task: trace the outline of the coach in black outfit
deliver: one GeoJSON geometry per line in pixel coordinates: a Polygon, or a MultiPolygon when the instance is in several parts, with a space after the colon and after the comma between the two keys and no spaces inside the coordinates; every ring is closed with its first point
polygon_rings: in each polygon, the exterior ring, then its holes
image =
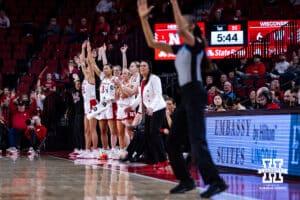
{"type": "Polygon", "coordinates": [[[176,176],[180,181],[176,187],[170,190],[170,193],[183,193],[195,188],[195,184],[185,163],[179,148],[184,134],[188,133],[189,138],[193,155],[199,168],[200,173],[205,183],[211,186],[199,196],[204,198],[208,198],[227,189],[227,186],[220,176],[213,162],[207,145],[204,114],[204,110],[206,102],[206,92],[202,84],[202,71],[206,70],[210,67],[206,54],[204,50],[205,44],[200,28],[193,21],[191,16],[182,16],[181,12],[178,5],[177,0],[170,0],[174,16],[178,29],[179,33],[184,40],[184,45],[179,48],[173,48],[168,44],[155,41],[149,23],[147,19],[149,14],[153,7],[148,7],[147,0],[138,0],[138,10],[142,26],[148,46],[154,48],[162,50],[169,53],[176,53],[175,65],[178,75],[179,83],[181,90],[182,105],[179,106],[176,112],[176,116],[169,135],[168,148],[169,158],[174,172],[176,176]]]}

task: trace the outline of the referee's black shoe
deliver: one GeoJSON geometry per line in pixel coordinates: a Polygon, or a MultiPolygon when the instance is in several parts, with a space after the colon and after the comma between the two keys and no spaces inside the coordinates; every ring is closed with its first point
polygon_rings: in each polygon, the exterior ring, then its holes
{"type": "Polygon", "coordinates": [[[218,183],[214,183],[210,185],[208,189],[204,192],[199,195],[203,198],[209,198],[224,191],[228,188],[228,184],[227,186],[226,183],[222,182],[216,182],[218,183]]]}
{"type": "Polygon", "coordinates": [[[170,193],[173,194],[184,193],[188,191],[192,190],[196,188],[196,186],[194,182],[195,181],[191,181],[189,182],[181,182],[176,186],[170,190],[170,193]]]}

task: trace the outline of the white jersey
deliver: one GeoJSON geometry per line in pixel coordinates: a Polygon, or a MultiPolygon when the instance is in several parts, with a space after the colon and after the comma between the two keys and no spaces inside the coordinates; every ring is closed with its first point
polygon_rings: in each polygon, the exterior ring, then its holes
{"type": "Polygon", "coordinates": [[[85,102],[88,102],[93,99],[96,99],[96,95],[95,86],[96,85],[90,84],[85,78],[82,83],[82,92],[83,98],[85,102]]]}
{"type": "Polygon", "coordinates": [[[100,90],[100,102],[104,102],[113,101],[115,98],[115,86],[113,82],[112,83],[112,78],[105,78],[101,81],[100,90]]]}
{"type": "Polygon", "coordinates": [[[139,74],[136,76],[132,75],[130,78],[130,85],[135,86],[135,85],[139,86],[140,84],[140,75],[139,74]]]}

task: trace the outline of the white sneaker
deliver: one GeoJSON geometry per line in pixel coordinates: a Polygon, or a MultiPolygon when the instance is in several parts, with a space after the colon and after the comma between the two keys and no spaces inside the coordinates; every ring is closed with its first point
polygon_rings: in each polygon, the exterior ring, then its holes
{"type": "Polygon", "coordinates": [[[116,160],[120,160],[121,154],[121,150],[117,149],[113,149],[111,153],[111,159],[116,160]]]}
{"type": "Polygon", "coordinates": [[[79,151],[76,147],[73,151],[73,153],[72,151],[69,155],[69,157],[73,157],[79,155],[80,153],[80,149],[79,151]]]}
{"type": "Polygon", "coordinates": [[[18,149],[17,151],[16,147],[11,147],[7,149],[7,154],[10,155],[17,155],[18,153],[18,149]]]}
{"type": "Polygon", "coordinates": [[[108,108],[107,103],[103,102],[105,103],[99,103],[91,109],[89,113],[87,115],[87,119],[89,120],[95,117],[104,111],[108,108]]]}
{"type": "Polygon", "coordinates": [[[119,153],[119,159],[121,160],[125,158],[128,154],[128,153],[125,149],[121,149],[119,153]]]}
{"type": "Polygon", "coordinates": [[[90,151],[88,150],[83,150],[79,155],[75,156],[75,157],[80,159],[84,159],[90,151]]]}
{"type": "Polygon", "coordinates": [[[35,153],[34,149],[32,148],[34,147],[30,147],[27,153],[29,155],[34,155],[35,153]]]}

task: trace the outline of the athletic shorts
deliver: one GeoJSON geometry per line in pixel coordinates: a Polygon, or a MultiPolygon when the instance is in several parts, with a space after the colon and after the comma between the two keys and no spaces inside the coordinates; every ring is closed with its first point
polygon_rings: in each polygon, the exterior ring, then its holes
{"type": "Polygon", "coordinates": [[[102,112],[98,115],[96,117],[97,120],[116,120],[117,108],[117,104],[113,102],[114,103],[109,103],[105,106],[109,107],[104,111],[102,112]]]}
{"type": "Polygon", "coordinates": [[[125,112],[125,108],[129,106],[119,105],[118,104],[117,115],[117,120],[121,121],[124,120],[128,120],[132,119],[133,120],[135,116],[135,112],[133,111],[132,111],[128,113],[125,112]]]}
{"type": "Polygon", "coordinates": [[[84,113],[87,114],[89,113],[92,108],[96,105],[97,105],[97,100],[96,99],[92,99],[88,101],[85,101],[84,104],[84,113]]]}

